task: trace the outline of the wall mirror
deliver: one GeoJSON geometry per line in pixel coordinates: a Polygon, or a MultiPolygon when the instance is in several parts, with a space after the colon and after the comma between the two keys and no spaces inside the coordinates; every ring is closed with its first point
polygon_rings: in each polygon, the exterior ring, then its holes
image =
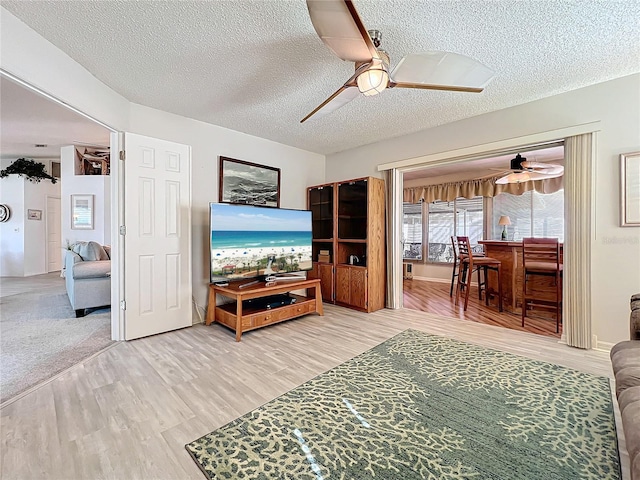
{"type": "Polygon", "coordinates": [[[620,154],[621,164],[621,226],[640,226],[640,152],[634,152],[636,153],[620,154]]]}

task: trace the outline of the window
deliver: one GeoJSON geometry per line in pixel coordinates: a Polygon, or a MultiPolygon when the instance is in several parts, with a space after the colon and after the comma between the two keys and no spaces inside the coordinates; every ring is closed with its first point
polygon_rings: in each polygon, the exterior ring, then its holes
{"type": "Polygon", "coordinates": [[[437,201],[427,205],[403,203],[403,259],[423,260],[423,234],[428,238],[428,247],[425,253],[428,262],[441,263],[453,263],[453,252],[451,242],[451,236],[460,235],[468,236],[472,245],[476,244],[483,238],[484,220],[483,197],[476,197],[472,199],[460,198],[450,202],[437,201]]]}
{"type": "MultiPolygon", "coordinates": [[[[557,192],[550,194],[544,194],[534,191],[528,191],[522,195],[500,194],[493,198],[493,214],[492,225],[496,228],[501,215],[508,215],[512,224],[507,227],[507,239],[519,241],[526,237],[545,237],[558,238],[560,242],[564,242],[564,193],[562,189],[557,192]]],[[[493,237],[498,237],[499,233],[493,237]]]]}
{"type": "Polygon", "coordinates": [[[422,259],[422,208],[422,203],[415,204],[403,203],[403,234],[402,238],[403,246],[403,259],[422,259]]]}
{"type": "Polygon", "coordinates": [[[471,199],[459,198],[451,202],[436,201],[428,205],[428,262],[453,263],[453,254],[451,242],[451,236],[468,236],[472,245],[477,244],[483,237],[484,214],[483,203],[483,197],[479,196],[471,199]]]}

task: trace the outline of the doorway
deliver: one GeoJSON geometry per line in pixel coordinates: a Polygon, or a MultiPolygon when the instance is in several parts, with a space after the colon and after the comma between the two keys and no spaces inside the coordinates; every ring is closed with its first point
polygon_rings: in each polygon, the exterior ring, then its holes
{"type": "Polygon", "coordinates": [[[62,221],[61,212],[61,201],[60,197],[47,196],[46,201],[46,209],[45,213],[46,219],[46,231],[47,273],[62,271],[62,253],[61,226],[62,221]]]}
{"type": "MultiPolygon", "coordinates": [[[[501,241],[503,231],[514,245],[526,237],[557,237],[562,243],[564,239],[564,189],[554,191],[549,185],[547,193],[539,193],[529,187],[510,193],[494,194],[478,185],[511,173],[510,160],[519,152],[531,161],[547,165],[564,163],[563,141],[542,147],[522,147],[485,157],[454,164],[446,164],[413,170],[403,174],[404,197],[417,199],[420,195],[407,195],[407,188],[412,194],[424,187],[423,196],[430,202],[404,203],[402,236],[403,262],[411,264],[411,276],[404,275],[403,288],[403,303],[405,307],[471,321],[543,335],[560,337],[560,333],[556,333],[555,317],[551,318],[547,310],[539,309],[527,314],[525,326],[521,326],[521,309],[519,300],[522,287],[521,252],[514,246],[515,261],[508,264],[509,293],[517,300],[504,303],[510,305],[502,312],[498,312],[497,303],[486,307],[484,295],[480,298],[474,273],[467,311],[455,303],[457,276],[452,279],[455,257],[451,237],[457,235],[468,236],[479,252],[483,247],[478,241],[501,241]],[[458,198],[433,201],[433,190],[458,198]],[[498,220],[510,215],[512,219],[508,227],[498,225],[498,220]]],[[[555,180],[554,188],[560,188],[562,184],[555,180]]]]}
{"type": "MultiPolygon", "coordinates": [[[[15,175],[2,179],[3,187],[15,184],[23,193],[4,200],[18,213],[2,224],[2,228],[15,235],[24,235],[26,240],[16,243],[16,252],[8,253],[4,248],[0,255],[8,255],[19,268],[2,273],[0,301],[0,326],[2,330],[0,352],[3,369],[1,403],[12,401],[66,369],[111,345],[111,308],[96,309],[84,318],[78,320],[68,298],[65,280],[61,275],[63,257],[69,236],[71,221],[67,218],[70,202],[64,202],[65,175],[52,169],[61,163],[61,149],[65,146],[82,143],[109,145],[111,131],[103,126],[56,102],[10,77],[3,74],[0,78],[0,88],[3,93],[1,116],[3,131],[1,148],[3,168],[19,158],[25,158],[44,165],[46,172],[54,178],[55,182],[45,179],[38,183],[32,183],[15,175]]],[[[106,202],[101,202],[108,218],[110,210],[106,202]]],[[[88,193],[84,190],[73,193],[88,193]]]]}

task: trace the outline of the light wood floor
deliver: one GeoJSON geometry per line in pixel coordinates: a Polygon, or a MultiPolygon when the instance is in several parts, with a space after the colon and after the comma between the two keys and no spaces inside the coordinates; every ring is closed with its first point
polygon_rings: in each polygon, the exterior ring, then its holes
{"type": "MultiPolygon", "coordinates": [[[[326,304],[324,317],[311,315],[244,334],[241,343],[236,343],[232,332],[216,323],[207,327],[203,325],[129,342],[123,342],[69,370],[63,375],[0,410],[1,429],[2,479],[186,479],[203,480],[203,476],[185,450],[184,445],[402,331],[411,328],[566,366],[590,373],[613,377],[607,352],[581,350],[568,347],[553,338],[410,310],[384,310],[366,314],[326,304]]],[[[628,459],[623,455],[624,469],[628,472],[628,459]]]]}
{"type": "Polygon", "coordinates": [[[556,323],[552,313],[547,310],[528,311],[524,327],[522,327],[520,313],[510,313],[505,310],[501,313],[495,305],[486,306],[483,300],[479,300],[477,287],[471,286],[468,307],[465,312],[463,308],[464,300],[462,294],[458,305],[455,305],[455,287],[453,297],[450,297],[450,283],[445,283],[414,279],[403,281],[404,307],[411,309],[462,319],[505,328],[561,338],[562,326],[560,324],[560,333],[556,333],[556,323]]]}

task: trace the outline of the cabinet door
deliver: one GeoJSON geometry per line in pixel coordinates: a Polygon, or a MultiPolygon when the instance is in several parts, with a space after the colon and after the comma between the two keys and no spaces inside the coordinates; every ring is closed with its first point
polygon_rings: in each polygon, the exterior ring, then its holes
{"type": "Polygon", "coordinates": [[[307,273],[307,278],[314,279],[321,279],[321,289],[323,302],[333,302],[334,300],[333,296],[334,286],[333,265],[330,263],[325,263],[313,262],[313,268],[307,273]]]}
{"type": "Polygon", "coordinates": [[[368,185],[367,180],[357,180],[339,184],[338,191],[338,237],[341,239],[358,239],[363,240],[367,238],[367,201],[368,185]]]}
{"type": "Polygon", "coordinates": [[[368,290],[367,281],[367,269],[354,267],[350,269],[350,277],[349,281],[350,285],[350,305],[363,309],[366,309],[368,305],[367,302],[368,297],[367,294],[368,290]]]}
{"type": "Polygon", "coordinates": [[[356,267],[345,265],[340,265],[336,267],[336,301],[348,305],[356,307],[361,309],[366,310],[368,306],[368,299],[367,268],[356,267]]]}
{"type": "Polygon", "coordinates": [[[334,284],[333,265],[326,263],[318,263],[318,277],[321,281],[321,288],[323,300],[330,302],[334,302],[334,284]]]}
{"type": "Polygon", "coordinates": [[[336,301],[342,303],[346,304],[350,304],[350,273],[351,267],[343,265],[337,265],[336,268],[336,301]]]}

